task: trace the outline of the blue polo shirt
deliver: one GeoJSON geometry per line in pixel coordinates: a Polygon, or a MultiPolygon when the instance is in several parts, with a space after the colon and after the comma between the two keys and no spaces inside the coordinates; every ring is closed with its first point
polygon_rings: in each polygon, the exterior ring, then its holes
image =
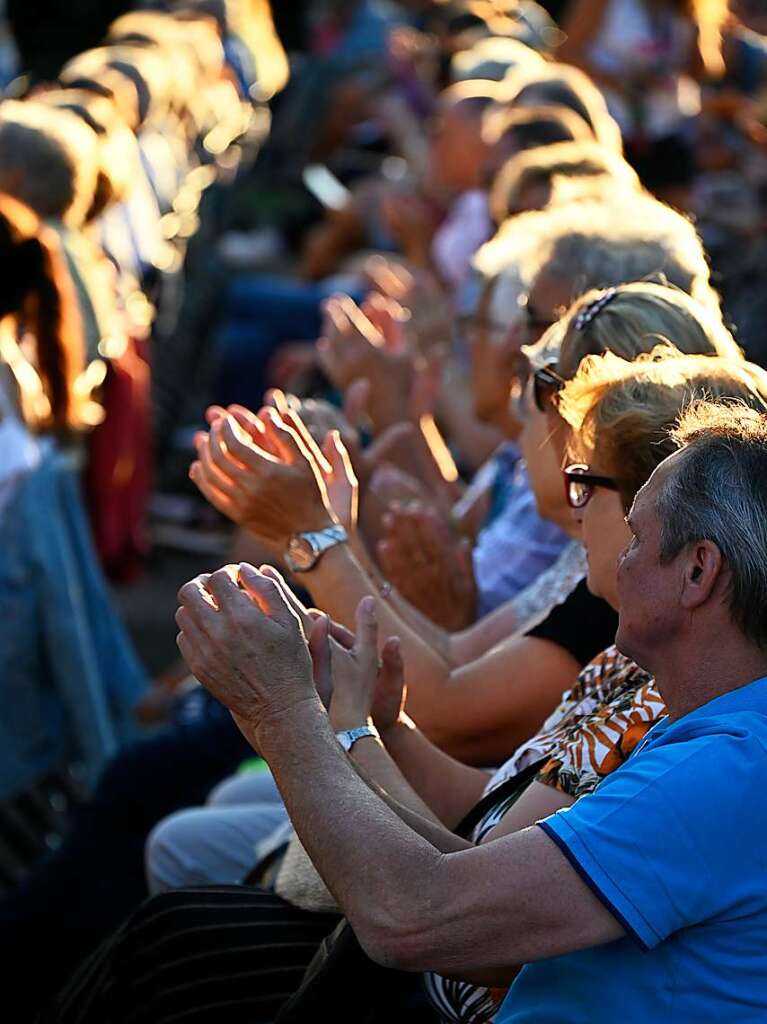
{"type": "Polygon", "coordinates": [[[518,975],[496,1018],[497,1024],[628,1024],[765,1024],[767,1020],[767,677],[715,699],[672,724],[664,718],[650,732],[633,757],[601,783],[597,791],[538,824],[623,926],[627,936],[614,942],[528,965],[518,975]]]}

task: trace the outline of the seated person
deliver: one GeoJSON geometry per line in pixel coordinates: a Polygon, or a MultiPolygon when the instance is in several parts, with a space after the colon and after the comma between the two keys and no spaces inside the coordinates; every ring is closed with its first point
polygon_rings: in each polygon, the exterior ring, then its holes
{"type": "MultiPolygon", "coordinates": [[[[418,796],[387,761],[373,731],[352,745],[352,757],[364,775],[342,774],[338,758],[331,757],[329,742],[311,741],[321,760],[332,763],[343,779],[344,793],[356,793],[368,824],[391,808],[392,816],[386,816],[386,826],[397,838],[388,840],[389,853],[412,858],[411,870],[418,870],[419,858],[439,849],[446,858],[441,871],[450,872],[449,864],[463,850],[457,861],[461,886],[469,886],[469,894],[460,898],[468,922],[476,912],[483,922],[432,936],[418,931],[412,955],[395,922],[382,925],[370,905],[369,877],[366,892],[332,865],[334,855],[345,851],[353,868],[363,873],[372,854],[378,864],[385,863],[369,850],[357,854],[360,836],[353,825],[343,827],[343,839],[332,838],[326,819],[341,820],[335,803],[328,809],[327,792],[311,782],[307,796],[296,791],[306,785],[306,773],[287,767],[288,755],[272,752],[286,782],[289,796],[299,810],[299,834],[307,847],[327,855],[319,865],[342,909],[355,912],[352,923],[365,928],[363,943],[375,957],[408,970],[432,970],[436,961],[448,965],[449,984],[430,974],[425,985],[443,1020],[458,1019],[471,1009],[473,1021],[488,1021],[497,1012],[499,995],[483,988],[487,983],[505,987],[516,973],[514,965],[551,956],[522,970],[501,1009],[501,1019],[576,1020],[603,1011],[590,986],[585,989],[577,981],[584,971],[600,973],[609,1005],[600,1019],[612,1019],[611,1010],[622,1002],[628,985],[652,1019],[662,1019],[669,995],[655,984],[636,984],[642,977],[644,959],[666,954],[697,977],[684,988],[693,1013],[714,1021],[723,1006],[738,1000],[740,987],[730,993],[714,980],[719,976],[717,951],[729,942],[736,943],[741,964],[744,954],[753,959],[764,956],[758,941],[747,955],[737,937],[750,927],[759,929],[759,908],[730,920],[722,934],[722,926],[713,924],[701,935],[700,928],[664,935],[664,911],[676,924],[687,904],[669,903],[668,889],[644,859],[638,860],[633,851],[638,835],[653,851],[655,863],[670,865],[718,844],[707,827],[690,834],[674,816],[683,812],[678,803],[671,817],[664,804],[641,797],[648,784],[647,770],[660,757],[664,771],[684,779],[691,746],[702,744],[702,760],[695,770],[711,764],[709,743],[733,744],[728,756],[746,759],[746,770],[753,751],[743,751],[731,736],[742,742],[754,733],[762,717],[753,709],[754,686],[745,687],[742,698],[736,689],[736,704],[731,710],[721,694],[708,715],[702,709],[723,688],[716,672],[702,692],[691,686],[689,690],[676,691],[681,710],[670,703],[667,719],[659,691],[663,662],[656,683],[625,656],[611,650],[595,662],[594,668],[584,673],[578,687],[568,695],[558,713],[532,742],[487,786],[487,777],[477,772],[476,782],[467,769],[428,753],[411,724],[398,715],[403,681],[392,670],[392,643],[385,645],[384,666],[375,695],[383,739],[406,776],[409,772],[418,796]],[[519,873],[534,883],[535,901],[530,900],[529,890],[505,892],[501,899],[512,903],[514,914],[488,914],[486,884],[473,876],[470,841],[459,841],[451,830],[473,798],[468,791],[493,790],[507,774],[532,763],[535,780],[512,805],[498,787],[498,808],[487,805],[482,823],[474,826],[472,841],[485,849],[473,855],[482,877],[498,860],[502,871],[510,859],[519,873]],[[658,885],[652,929],[615,879],[616,864],[626,864],[627,877],[635,885],[637,877],[653,891],[658,885]],[[636,799],[643,801],[639,816],[623,797],[617,809],[630,816],[630,830],[600,830],[601,807],[607,801],[612,810],[624,787],[635,783],[636,799]],[[683,849],[668,846],[649,825],[660,815],[664,828],[675,827],[683,849]],[[600,868],[601,845],[610,845],[614,859],[609,874],[600,868]],[[525,934],[517,920],[543,921],[533,937],[525,934]],[[525,859],[527,844],[534,844],[536,857],[546,857],[545,874],[533,859],[525,859]],[[686,745],[676,770],[668,768],[677,743],[686,745]],[[563,902],[547,903],[547,885],[554,883],[563,902]],[[552,970],[563,972],[566,985],[545,983],[552,970]],[[432,757],[440,779],[430,782],[425,766],[432,757]],[[379,781],[383,790],[370,783],[374,797],[366,796],[364,778],[379,781]],[[375,939],[398,950],[390,960],[375,939]],[[732,723],[717,734],[717,714],[732,723]],[[599,958],[620,956],[609,971],[599,958]],[[579,844],[579,835],[592,835],[592,847],[579,844]],[[620,945],[603,952],[601,944],[620,940],[620,945]],[[511,951],[499,957],[498,942],[511,951]],[[544,814],[541,830],[530,828],[544,814]],[[710,948],[713,962],[699,956],[710,948]],[[580,923],[568,923],[577,909],[580,923]],[[604,781],[595,794],[589,795],[600,780],[604,781]],[[535,759],[553,753],[543,764],[535,759]],[[467,938],[482,942],[479,950],[467,938]],[[588,953],[571,952],[594,946],[588,953]],[[434,813],[427,801],[437,801],[434,813]],[[443,942],[452,953],[442,953],[443,942]]],[[[679,359],[674,352],[661,363],[625,364],[615,357],[589,360],[583,374],[565,390],[561,399],[573,424],[589,424],[583,436],[572,439],[581,458],[588,453],[591,465],[567,469],[567,482],[572,505],[577,508],[590,558],[590,587],[609,594],[622,605],[618,641],[631,643],[649,634],[639,632],[653,618],[631,619],[631,605],[625,603],[627,563],[638,540],[634,539],[616,578],[614,552],[625,544],[628,531],[623,515],[635,488],[673,445],[667,434],[659,446],[658,441],[696,394],[728,395],[744,400],[740,406],[698,403],[684,417],[674,439],[694,428],[694,456],[709,457],[708,444],[719,444],[718,456],[742,487],[759,492],[754,481],[733,465],[732,438],[748,436],[762,461],[767,458],[767,442],[760,416],[746,409],[746,402],[761,412],[765,409],[765,377],[762,371],[746,365],[733,369],[723,360],[679,359]],[[646,401],[636,405],[637,394],[646,401]]],[[[195,981],[197,1005],[228,1014],[216,1019],[245,1020],[244,1012],[252,1012],[243,997],[238,1009],[208,1002],[223,976],[221,954],[224,947],[236,958],[267,924],[267,914],[285,914],[296,925],[295,909],[280,910],[273,897],[258,897],[248,890],[220,889],[218,892],[169,894],[142,910],[117,938],[117,945],[106,947],[103,956],[87,969],[60,1004],[57,1020],[97,1020],[115,1006],[150,1015],[160,1005],[178,1010],[190,998],[177,987],[174,995],[167,985],[190,929],[209,928],[195,981]],[[149,969],[153,986],[136,989],[131,980],[149,969]],[[144,951],[148,943],[163,950],[164,965],[144,951]],[[224,913],[232,921],[236,908],[242,932],[226,929],[224,913]],[[88,999],[87,1013],[96,1015],[76,1016],[88,999]]],[[[248,567],[239,567],[245,594],[234,587],[235,567],[189,585],[182,594],[180,646],[200,661],[195,661],[208,685],[220,690],[230,685],[237,721],[248,731],[246,716],[253,713],[253,683],[262,673],[253,668],[235,684],[228,664],[242,656],[229,644],[234,638],[233,614],[246,615],[256,622],[267,599],[273,620],[283,624],[269,634],[271,642],[282,642],[286,627],[304,639],[298,623],[303,614],[278,577],[264,577],[248,567]],[[217,645],[212,651],[208,629],[217,629],[217,645]],[[201,620],[206,620],[206,634],[200,631],[201,620]],[[253,600],[254,612],[245,611],[253,600]]],[[[740,622],[732,621],[727,597],[729,580],[713,578],[730,571],[714,541],[689,542],[671,560],[672,568],[687,581],[682,602],[674,579],[674,593],[667,596],[667,612],[678,606],[677,619],[691,619],[690,604],[698,622],[704,608],[721,622],[730,623],[736,649],[741,636],[746,638],[746,657],[737,661],[747,684],[759,667],[764,674],[764,656],[753,652],[752,630],[758,628],[752,615],[744,635],[740,622]],[[694,585],[703,573],[703,601],[694,585]],[[705,556],[716,549],[712,567],[705,556]]],[[[371,604],[359,609],[356,657],[360,660],[353,684],[342,664],[349,665],[334,647],[331,654],[334,694],[331,702],[331,720],[337,729],[362,720],[370,713],[376,662],[370,647],[375,643],[375,619],[371,604]],[[367,685],[362,682],[362,662],[372,669],[367,685]]],[[[292,677],[287,666],[277,686],[263,682],[263,698],[269,711],[259,733],[263,737],[271,728],[280,733],[280,739],[290,747],[290,734],[280,727],[286,717],[294,726],[306,718],[316,729],[322,710],[315,711],[309,697],[296,698],[299,702],[278,712],[275,697],[292,677]]],[[[735,894],[719,889],[716,894],[685,871],[675,875],[679,895],[689,900],[689,915],[705,928],[708,917],[728,912],[718,906],[740,898],[740,885],[735,894]],[[704,891],[711,906],[700,907],[704,891]]],[[[426,904],[419,910],[439,922],[455,905],[457,889],[443,890],[438,877],[419,876],[435,898],[444,901],[437,909],[426,904]]],[[[633,502],[629,521],[651,530],[652,497],[642,501],[662,471],[658,469],[633,502]]],[[[280,998],[270,986],[274,984],[273,966],[259,971],[248,990],[273,1008],[280,998]]],[[[327,625],[315,624],[310,642],[315,658],[315,680],[323,682],[323,671],[317,669],[319,649],[327,644],[327,625]]],[[[388,913],[408,914],[406,904],[387,889],[380,893],[388,913]]],[[[684,819],[689,820],[697,808],[695,775],[687,784],[684,819]]],[[[699,651],[703,633],[687,639],[694,629],[681,627],[689,650],[699,651]]],[[[667,525],[679,509],[679,492],[666,507],[667,525]]],[[[684,454],[672,457],[663,466],[684,466],[684,454]]],[[[727,872],[728,854],[720,852],[720,870],[727,872]]],[[[664,563],[652,562],[650,571],[662,573],[664,563]]],[[[418,898],[415,883],[406,882],[412,898],[418,898]]],[[[288,652],[271,655],[276,667],[288,652]]],[[[761,877],[754,876],[751,884],[760,893],[761,877]]],[[[743,821],[732,811],[733,828],[743,821]]],[[[665,649],[673,652],[674,640],[666,640],[665,649]]],[[[382,825],[377,834],[385,841],[386,830],[382,825]]]]}
{"type": "MultiPolygon", "coordinates": [[[[540,613],[525,630],[500,632],[481,652],[471,653],[472,638],[456,637],[465,647],[464,660],[447,675],[438,675],[425,656],[431,639],[413,623],[405,626],[396,597],[380,602],[379,613],[388,631],[400,636],[408,670],[410,712],[436,744],[478,764],[500,763],[511,750],[510,739],[523,743],[557,701],[555,696],[548,709],[538,703],[543,693],[553,693],[558,685],[553,666],[539,660],[546,652],[539,640],[565,647],[581,658],[573,644],[573,636],[594,630],[584,604],[581,563],[556,580],[541,581],[547,592],[533,596],[555,607],[551,614],[540,613]],[[528,712],[535,706],[537,719],[528,712]]],[[[573,516],[564,499],[559,470],[565,450],[566,428],[549,403],[565,380],[553,375],[550,358],[556,336],[562,337],[558,366],[572,376],[581,360],[577,352],[617,350],[627,359],[654,345],[658,337],[674,337],[683,351],[718,353],[736,368],[740,360],[731,337],[718,319],[679,292],[651,284],[633,284],[617,289],[598,316],[588,313],[600,296],[587,297],[539,343],[532,355],[535,371],[529,392],[535,399],[524,403],[523,447],[531,456],[531,482],[542,511],[565,521],[573,516]]],[[[262,839],[272,811],[260,815],[253,806],[264,802],[263,781],[253,779],[251,796],[247,779],[235,782],[238,805],[229,797],[223,807],[216,794],[208,810],[181,811],[158,826],[147,847],[150,885],[155,888],[240,880],[249,869],[254,845],[262,839]]],[[[360,565],[340,547],[322,556],[314,570],[301,574],[318,605],[337,616],[345,607],[343,591],[351,587],[358,600],[363,594],[360,565]],[[327,576],[321,570],[326,557],[339,561],[327,576]]],[[[222,473],[217,469],[215,479],[224,487],[222,473]]],[[[369,594],[374,592],[374,582],[368,577],[369,594]]],[[[708,372],[704,362],[698,372],[708,372]]]]}

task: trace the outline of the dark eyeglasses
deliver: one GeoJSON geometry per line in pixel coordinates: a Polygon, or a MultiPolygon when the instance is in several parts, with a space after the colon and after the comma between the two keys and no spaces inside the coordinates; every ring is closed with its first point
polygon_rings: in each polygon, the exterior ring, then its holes
{"type": "Polygon", "coordinates": [[[555,397],[567,382],[554,368],[557,364],[554,362],[533,371],[533,397],[536,407],[540,412],[545,413],[552,403],[555,397]]]}
{"type": "Polygon", "coordinates": [[[564,469],[565,488],[568,505],[574,509],[581,509],[585,507],[591,498],[596,487],[602,487],[618,492],[619,486],[615,479],[590,473],[588,465],[582,464],[573,464],[564,469]]]}

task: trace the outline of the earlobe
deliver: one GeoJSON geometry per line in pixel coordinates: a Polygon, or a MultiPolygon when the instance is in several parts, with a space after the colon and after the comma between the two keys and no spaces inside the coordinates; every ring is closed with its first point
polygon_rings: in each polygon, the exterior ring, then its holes
{"type": "Polygon", "coordinates": [[[714,544],[708,541],[701,541],[690,553],[690,559],[685,571],[682,604],[690,610],[697,608],[708,600],[715,588],[722,568],[722,557],[719,548],[714,544]]]}

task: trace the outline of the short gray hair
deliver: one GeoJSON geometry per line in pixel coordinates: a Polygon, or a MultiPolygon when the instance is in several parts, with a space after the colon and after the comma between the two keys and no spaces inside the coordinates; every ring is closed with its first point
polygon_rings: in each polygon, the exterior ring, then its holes
{"type": "Polygon", "coordinates": [[[751,642],[767,650],[767,463],[767,416],[740,403],[699,402],[692,404],[681,417],[671,437],[684,450],[662,484],[656,499],[656,509],[660,523],[660,561],[669,563],[688,545],[707,539],[718,546],[730,572],[729,603],[733,620],[751,642]]]}

